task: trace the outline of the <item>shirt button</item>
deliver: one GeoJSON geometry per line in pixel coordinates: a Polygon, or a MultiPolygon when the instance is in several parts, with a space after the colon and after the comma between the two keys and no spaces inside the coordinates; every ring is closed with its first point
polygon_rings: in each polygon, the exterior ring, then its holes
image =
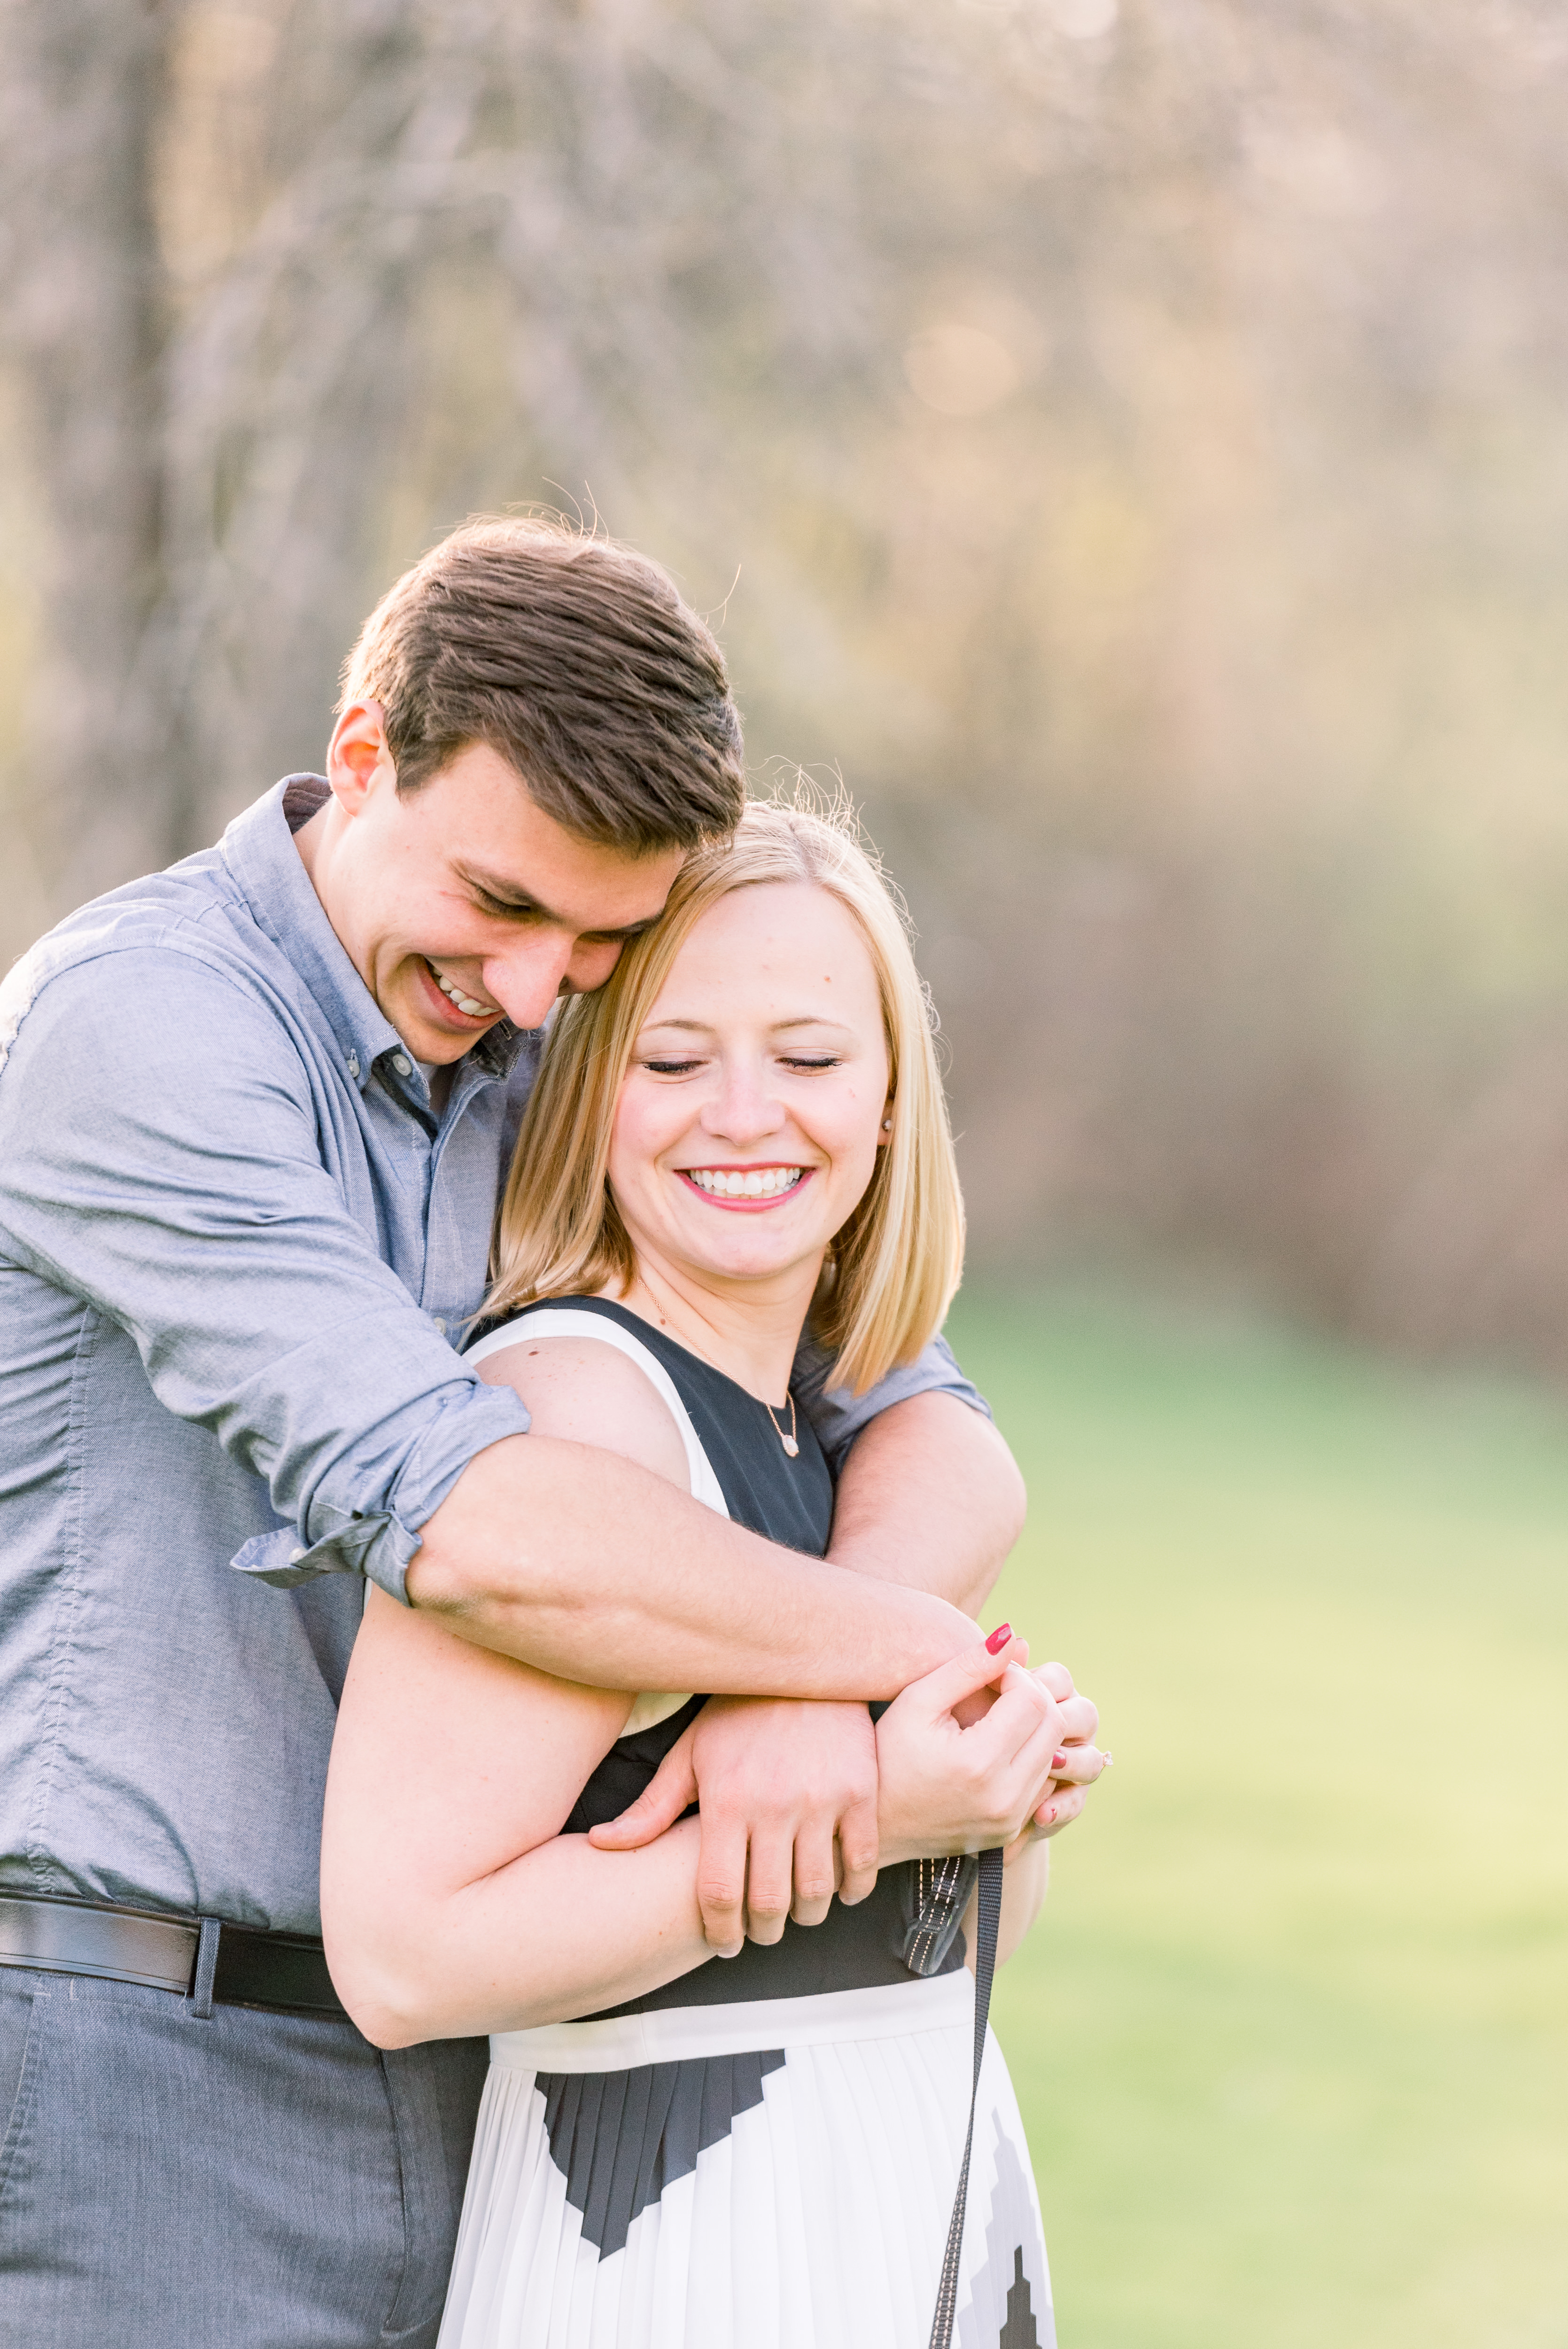
{"type": "Polygon", "coordinates": [[[347,1066],[351,1078],[357,1080],[360,1072],[359,1064],[356,1054],[351,1053],[348,1058],[347,1066]]]}
{"type": "Polygon", "coordinates": [[[431,1316],[434,1328],[438,1334],[445,1335],[447,1327],[445,1319],[438,1316],[431,1316]]]}
{"type": "Polygon", "coordinates": [[[291,1563],[298,1563],[304,1559],[307,1554],[305,1548],[302,1547],[295,1547],[291,1553],[291,1563]]]}
{"type": "Polygon", "coordinates": [[[412,1073],[412,1062],[403,1054],[394,1055],[392,1065],[396,1072],[401,1077],[407,1078],[412,1073]]]}

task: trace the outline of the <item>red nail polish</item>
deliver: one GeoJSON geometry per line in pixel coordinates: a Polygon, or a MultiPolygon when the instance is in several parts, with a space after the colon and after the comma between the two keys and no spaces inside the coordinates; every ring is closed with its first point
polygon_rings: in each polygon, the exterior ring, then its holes
{"type": "Polygon", "coordinates": [[[985,1643],[988,1651],[994,1655],[999,1653],[1008,1643],[1013,1636],[1010,1624],[1006,1622],[995,1630],[988,1637],[985,1643]]]}
{"type": "Polygon", "coordinates": [[[1068,1764],[1068,1756],[1064,1750],[1058,1750],[1053,1754],[1052,1761],[1053,1771],[1065,1768],[1068,1764]]]}

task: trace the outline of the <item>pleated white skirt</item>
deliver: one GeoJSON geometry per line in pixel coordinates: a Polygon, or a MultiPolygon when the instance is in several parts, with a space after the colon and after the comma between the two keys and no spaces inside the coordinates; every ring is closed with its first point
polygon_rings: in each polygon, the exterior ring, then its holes
{"type": "MultiPolygon", "coordinates": [[[[494,2037],[439,2349],[926,2349],[966,2122],[973,2054],[973,1983],[965,1971],[902,1986],[739,2005],[673,2009],[607,2023],[562,2025],[494,2037]]],[[[1000,2051],[990,2039],[982,2073],[954,2339],[965,2349],[1055,2349],[1048,2273],[1034,2182],[1016,2100],[1000,2051]]]]}

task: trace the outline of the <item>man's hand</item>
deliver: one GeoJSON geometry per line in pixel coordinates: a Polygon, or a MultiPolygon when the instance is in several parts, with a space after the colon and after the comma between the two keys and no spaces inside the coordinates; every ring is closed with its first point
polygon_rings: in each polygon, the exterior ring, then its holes
{"type": "Polygon", "coordinates": [[[777,1942],[789,1916],[804,1925],[821,1922],[835,1893],[849,1906],[865,1898],[874,1886],[879,1864],[877,1745],[864,1704],[731,1697],[713,1697],[664,1761],[647,1789],[619,1818],[590,1831],[598,1848],[630,1850],[653,1841],[697,1799],[701,1806],[702,1837],[697,1889],[707,1940],[717,1951],[733,1956],[746,1937],[760,1943],[777,1942]]]}

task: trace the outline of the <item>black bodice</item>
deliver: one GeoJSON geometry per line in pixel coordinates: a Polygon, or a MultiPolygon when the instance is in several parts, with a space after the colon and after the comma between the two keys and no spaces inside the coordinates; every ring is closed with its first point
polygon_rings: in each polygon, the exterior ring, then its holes
{"type": "MultiPolygon", "coordinates": [[[[830,1472],[813,1432],[802,1415],[798,1425],[799,1455],[789,1458],[780,1441],[778,1417],[736,1381],[624,1307],[602,1299],[551,1299],[549,1303],[613,1319],[646,1346],[670,1375],[721,1487],[732,1519],[775,1542],[815,1557],[826,1553],[834,1499],[830,1472]]],[[[788,1920],[781,1941],[766,1947],[748,1941],[735,1959],[716,1960],[608,2013],[618,2015],[669,2007],[791,1997],[853,1988],[910,1983],[915,1978],[903,1958],[920,1900],[918,1862],[883,1868],[872,1895],[851,1909],[835,1900],[821,1925],[807,1928],[788,1920]]],[[[647,1785],[664,1758],[707,1700],[697,1695],[670,1719],[617,1743],[595,1769],[566,1823],[566,1832],[582,1832],[618,1816],[647,1785]]],[[[961,1933],[935,1970],[952,1971],[965,1961],[961,1933]]]]}

